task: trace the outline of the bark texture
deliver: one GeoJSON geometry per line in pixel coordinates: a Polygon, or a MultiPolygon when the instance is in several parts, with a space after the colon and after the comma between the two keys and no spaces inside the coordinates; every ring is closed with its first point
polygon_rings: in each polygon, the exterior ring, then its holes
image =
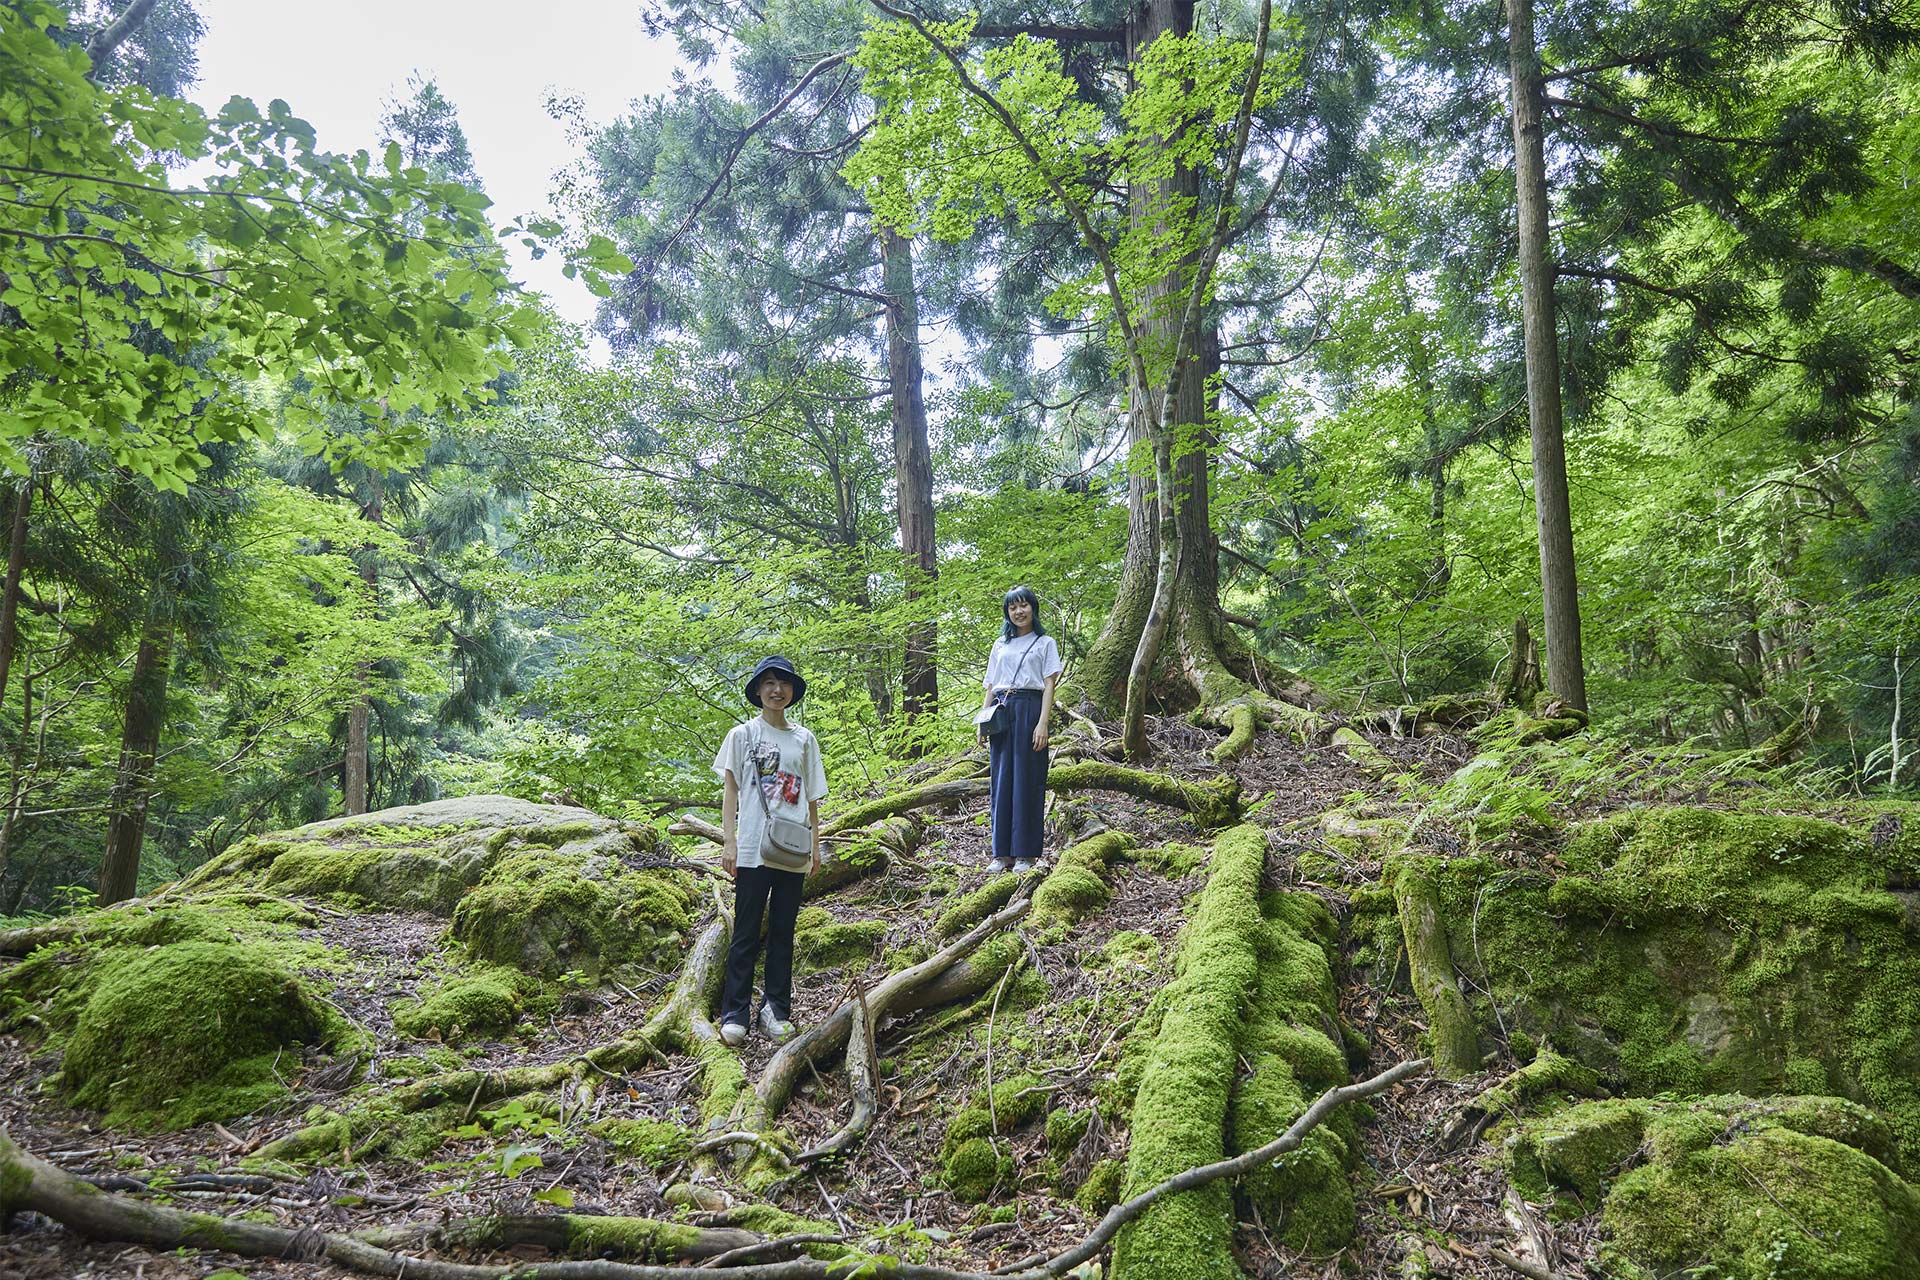
{"type": "Polygon", "coordinates": [[[1554,695],[1582,711],[1587,707],[1565,452],[1553,268],[1548,251],[1548,197],[1544,154],[1542,77],[1535,42],[1532,0],[1507,0],[1513,131],[1515,141],[1519,260],[1523,302],[1525,360],[1547,651],[1547,683],[1554,695]]]}

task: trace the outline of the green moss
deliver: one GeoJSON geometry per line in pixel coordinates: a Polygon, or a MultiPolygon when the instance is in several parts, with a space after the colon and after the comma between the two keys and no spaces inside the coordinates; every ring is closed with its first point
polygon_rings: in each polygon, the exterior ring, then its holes
{"type": "Polygon", "coordinates": [[[949,1122],[942,1148],[943,1159],[961,1144],[972,1139],[991,1136],[994,1131],[994,1120],[991,1112],[983,1107],[969,1107],[958,1112],[949,1122]]]}
{"type": "Polygon", "coordinates": [[[1139,931],[1128,930],[1115,933],[1103,944],[1099,956],[1106,964],[1117,967],[1153,968],[1157,963],[1159,958],[1159,943],[1149,935],[1139,931]]]}
{"type": "Polygon", "coordinates": [[[403,1037],[418,1039],[433,1038],[450,1042],[471,1036],[483,1036],[505,1032],[520,1018],[528,982],[519,972],[500,966],[490,966],[478,971],[456,974],[419,1001],[395,1009],[393,1019],[395,1031],[403,1037]]]}
{"type": "Polygon", "coordinates": [[[325,898],[353,905],[372,904],[391,909],[425,911],[445,918],[469,887],[466,873],[429,844],[376,844],[344,848],[322,842],[302,842],[290,846],[267,867],[263,885],[274,893],[325,898]]]}
{"type": "Polygon", "coordinates": [[[1005,1133],[1021,1126],[1040,1114],[1047,1102],[1051,1091],[1037,1074],[1022,1072],[994,1083],[988,1091],[987,1105],[1001,1133],[1005,1133]]]}
{"type": "Polygon", "coordinates": [[[692,886],[684,874],[661,871],[632,872],[613,859],[601,857],[567,857],[542,850],[502,856],[454,911],[452,930],[475,958],[551,978],[573,969],[596,975],[618,962],[647,960],[679,950],[691,919],[692,886]]]}
{"type": "Polygon", "coordinates": [[[1074,1196],[1075,1203],[1090,1216],[1102,1216],[1119,1201],[1125,1177],[1125,1163],[1117,1159],[1101,1159],[1094,1164],[1087,1177],[1074,1196]]]}
{"type": "Polygon", "coordinates": [[[1014,1172],[1012,1156],[998,1152],[991,1138],[980,1137],[968,1139],[955,1145],[943,1162],[942,1177],[944,1185],[960,1200],[975,1203],[985,1202],[1001,1185],[1011,1185],[1014,1172]]]}
{"type": "MultiPolygon", "coordinates": [[[[1215,844],[1210,873],[1182,946],[1175,980],[1165,988],[1164,1012],[1145,1058],[1132,1115],[1132,1134],[1124,1196],[1137,1194],[1186,1168],[1222,1157],[1229,1086],[1238,1072],[1238,1034],[1242,1013],[1257,988],[1260,968],[1256,951],[1263,925],[1256,899],[1266,856],[1266,833],[1256,826],[1240,826],[1224,834],[1215,844]]],[[[1239,1275],[1232,1253],[1231,1193],[1217,1183],[1161,1200],[1121,1231],[1115,1242],[1114,1273],[1118,1280],[1182,1280],[1239,1275]]]]}
{"type": "MultiPolygon", "coordinates": [[[[1310,893],[1268,893],[1260,902],[1264,926],[1255,939],[1260,975],[1240,1042],[1240,1056],[1248,1068],[1235,1082],[1228,1124],[1234,1150],[1245,1151],[1267,1143],[1292,1124],[1321,1092],[1347,1081],[1347,1066],[1341,1045],[1329,947],[1335,926],[1323,903],[1310,893]]],[[[1243,1191],[1287,1246],[1323,1255],[1352,1240],[1357,1211],[1347,1171],[1357,1153],[1355,1116],[1344,1110],[1310,1133],[1301,1146],[1243,1180],[1243,1191]]]]}
{"type": "Polygon", "coordinates": [[[1030,923],[1041,931],[1075,924],[1103,908],[1113,895],[1105,880],[1112,864],[1131,849],[1133,842],[1130,836],[1119,832],[1108,832],[1074,844],[1066,849],[1035,893],[1030,923]]]}
{"type": "Polygon", "coordinates": [[[814,923],[802,921],[796,927],[794,955],[802,972],[817,971],[873,958],[888,932],[888,923],[877,919],[836,924],[829,916],[825,921],[814,923]]]}
{"type": "Polygon", "coordinates": [[[1071,1154],[1086,1134],[1090,1126],[1093,1113],[1088,1110],[1068,1107],[1064,1107],[1048,1112],[1045,1129],[1049,1151],[1057,1159],[1064,1159],[1071,1154]]]}
{"type": "Polygon", "coordinates": [[[108,1124],[167,1129],[243,1114],[286,1096],[274,1066],[288,1052],[333,1041],[346,1029],[338,1014],[310,997],[297,979],[264,955],[227,943],[184,941],[149,952],[118,948],[103,959],[97,980],[67,1044],[60,1077],[60,1092],[77,1105],[106,1110],[108,1124]]]}
{"type": "Polygon", "coordinates": [[[688,1257],[699,1235],[698,1229],[689,1225],[640,1218],[575,1215],[561,1215],[566,1237],[565,1253],[575,1257],[596,1258],[616,1257],[637,1262],[665,1265],[683,1261],[688,1257]]]}
{"type": "Polygon", "coordinates": [[[1238,819],[1240,808],[1240,785],[1236,778],[1224,774],[1203,783],[1190,782],[1165,775],[1094,761],[1052,767],[1048,775],[1049,790],[1110,790],[1189,812],[1197,825],[1204,829],[1220,828],[1238,819]]]}
{"type": "MultiPolygon", "coordinates": [[[[1879,1160],[1842,1140],[1793,1129],[1793,1112],[1751,1110],[1714,1099],[1703,1107],[1679,1108],[1649,1122],[1649,1162],[1619,1177],[1603,1211],[1613,1255],[1664,1274],[1683,1269],[1741,1280],[1894,1280],[1920,1273],[1920,1192],[1879,1160]]],[[[1832,1116],[1832,1107],[1808,1107],[1807,1111],[1832,1116]]]]}
{"type": "MultiPolygon", "coordinates": [[[[807,1234],[820,1235],[839,1235],[842,1229],[833,1222],[803,1218],[766,1204],[735,1205],[727,1212],[730,1224],[768,1238],[807,1234]]],[[[861,1254],[861,1250],[853,1246],[819,1244],[803,1246],[802,1252],[817,1259],[830,1260],[861,1254]]]]}
{"type": "Polygon", "coordinates": [[[1203,847],[1182,842],[1168,842],[1163,844],[1144,848],[1139,851],[1138,856],[1141,862],[1157,870],[1169,879],[1179,879],[1191,874],[1205,863],[1207,852],[1203,847]]]}
{"type": "MultiPolygon", "coordinates": [[[[1435,872],[1456,964],[1472,962],[1476,988],[1492,991],[1507,1025],[1551,1044],[1629,1092],[1752,1093],[1821,1087],[1862,1099],[1888,1118],[1907,1162],[1920,1158],[1920,961],[1900,899],[1883,888],[1904,855],[1846,827],[1809,818],[1665,808],[1633,811],[1577,829],[1563,849],[1564,875],[1521,873],[1478,859],[1456,858],[1435,872]]],[[[1480,1001],[1480,1024],[1491,1027],[1493,1011],[1480,1001]]]]}
{"type": "Polygon", "coordinates": [[[588,1131],[606,1140],[612,1148],[624,1157],[638,1161],[656,1170],[668,1167],[686,1156],[692,1144],[692,1137],[684,1127],[670,1122],[639,1118],[611,1118],[595,1123],[588,1131]]]}
{"type": "Polygon", "coordinates": [[[991,878],[980,888],[960,898],[936,920],[935,931],[939,937],[955,937],[983,921],[1007,905],[1021,882],[1021,877],[1003,875],[991,878]]]}
{"type": "Polygon", "coordinates": [[[457,1070],[464,1066],[464,1059],[452,1049],[442,1046],[427,1046],[420,1054],[397,1056],[380,1061],[378,1069],[381,1076],[390,1079],[412,1079],[457,1070]]]}
{"type": "Polygon", "coordinates": [[[1639,1151],[1652,1106],[1638,1099],[1615,1099],[1582,1104],[1520,1125],[1502,1149],[1516,1186],[1532,1199],[1541,1199],[1553,1189],[1572,1194],[1585,1212],[1597,1207],[1612,1180],[1639,1151]]]}

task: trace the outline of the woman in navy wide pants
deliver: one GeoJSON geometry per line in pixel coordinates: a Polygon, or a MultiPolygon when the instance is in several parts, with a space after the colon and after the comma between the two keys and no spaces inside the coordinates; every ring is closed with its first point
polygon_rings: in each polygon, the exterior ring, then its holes
{"type": "Polygon", "coordinates": [[[983,723],[979,737],[990,749],[992,856],[987,869],[993,873],[1030,870],[1043,854],[1048,735],[1055,688],[1062,666],[1057,644],[1040,623],[1038,594],[1023,585],[1008,592],[1003,601],[1003,630],[990,651],[984,683],[983,713],[1000,703],[991,734],[983,723]]]}

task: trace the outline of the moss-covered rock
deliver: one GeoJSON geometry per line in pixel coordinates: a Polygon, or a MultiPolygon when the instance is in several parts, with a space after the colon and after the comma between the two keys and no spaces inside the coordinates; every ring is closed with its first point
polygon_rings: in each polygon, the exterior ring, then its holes
{"type": "Polygon", "coordinates": [[[1612,1099],[1578,1105],[1518,1126],[1503,1146],[1503,1155],[1514,1183],[1529,1199],[1540,1200],[1556,1192],[1572,1196],[1576,1207],[1586,1212],[1598,1206],[1614,1177],[1626,1169],[1638,1154],[1652,1105],[1640,1099],[1612,1099]]]}
{"type": "Polygon", "coordinates": [[[292,974],[256,952],[228,943],[195,940],[147,951],[119,948],[107,956],[66,1047],[60,1075],[60,1092],[75,1104],[106,1111],[109,1124],[166,1129],[235,1116],[269,1104],[287,1094],[274,1068],[298,1061],[301,1048],[329,1043],[345,1028],[342,1019],[311,997],[292,974]]]}
{"type": "MultiPolygon", "coordinates": [[[[1914,875],[1911,858],[1898,841],[1875,842],[1866,831],[1808,818],[1676,808],[1633,811],[1578,828],[1564,845],[1562,874],[1522,872],[1479,858],[1462,858],[1432,867],[1456,966],[1471,967],[1476,992],[1491,991],[1509,1028],[1550,1043],[1629,1093],[1759,1093],[1821,1087],[1867,1103],[1887,1117],[1906,1161],[1920,1160],[1920,952],[1903,900],[1886,886],[1914,875]]],[[[1483,1032],[1495,1028],[1491,1009],[1478,993],[1473,998],[1483,1032]]]]}
{"type": "Polygon", "coordinates": [[[396,1033],[414,1039],[434,1039],[451,1042],[467,1037],[502,1033],[511,1028],[522,1013],[528,982],[518,971],[499,966],[489,966],[479,970],[454,974],[423,998],[395,1009],[393,1019],[396,1033]]]}
{"type": "Polygon", "coordinates": [[[1608,1251],[1623,1273],[1631,1275],[1712,1274],[1731,1280],[1900,1280],[1920,1273],[1920,1190],[1855,1142],[1887,1142],[1887,1133],[1870,1115],[1840,1099],[1704,1099],[1647,1108],[1644,1143],[1646,1162],[1618,1176],[1606,1198],[1603,1219],[1613,1237],[1608,1251]]]}
{"type": "Polygon", "coordinates": [[[616,860],[600,856],[567,857],[556,851],[528,851],[503,856],[462,900],[453,915],[452,932],[478,960],[510,966],[527,973],[553,978],[574,969],[594,976],[621,962],[654,960],[657,953],[678,954],[691,918],[691,884],[683,874],[655,871],[633,872],[616,860]]]}

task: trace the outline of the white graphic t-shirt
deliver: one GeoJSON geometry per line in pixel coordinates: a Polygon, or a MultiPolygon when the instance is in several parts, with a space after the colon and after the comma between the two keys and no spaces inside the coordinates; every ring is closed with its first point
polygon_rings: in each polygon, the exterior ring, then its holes
{"type": "Polygon", "coordinates": [[[714,760],[713,769],[722,783],[730,770],[740,789],[736,833],[737,865],[743,867],[763,866],[760,850],[768,813],[805,822],[810,803],[827,795],[827,783],[818,743],[808,729],[794,724],[779,730],[758,717],[730,730],[714,760]],[[767,802],[765,811],[752,790],[756,775],[767,802]]]}

